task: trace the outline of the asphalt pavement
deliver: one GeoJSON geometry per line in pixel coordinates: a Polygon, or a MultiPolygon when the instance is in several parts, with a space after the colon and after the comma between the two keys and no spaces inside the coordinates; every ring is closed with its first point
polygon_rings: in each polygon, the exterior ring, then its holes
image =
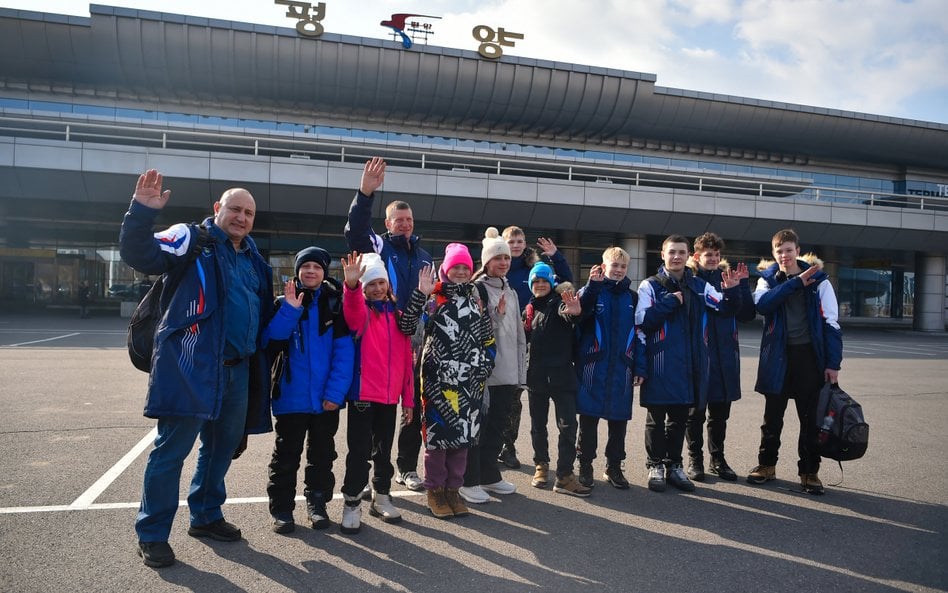
{"type": "MultiPolygon", "coordinates": [[[[329,506],[333,526],[321,532],[301,526],[288,537],[271,532],[265,490],[273,434],[252,437],[248,451],[231,467],[225,517],[242,528],[244,539],[234,544],[199,540],[187,536],[187,508],[180,508],[170,540],[179,562],[161,571],[145,567],[135,553],[134,523],[154,422],[141,415],[147,376],[131,367],[124,349],[125,321],[116,317],[81,319],[64,315],[0,315],[0,559],[0,591],[193,591],[198,592],[369,591],[776,591],[948,591],[948,435],[948,336],[899,330],[844,328],[845,357],[840,384],[862,404],[872,429],[866,457],[839,467],[825,463],[820,473],[828,492],[818,497],[801,493],[796,477],[795,440],[798,424],[790,407],[776,482],[751,487],[742,478],[755,463],[764,398],[753,392],[760,327],[742,326],[743,399],[733,406],[727,437],[727,459],[742,477],[734,484],[711,477],[693,493],[652,493],[645,488],[643,409],[636,404],[628,432],[625,471],[633,487],[621,492],[600,479],[605,462],[596,459],[597,483],[591,498],[578,499],[530,487],[532,469],[528,416],[525,408],[518,445],[522,469],[503,471],[519,492],[474,507],[470,517],[445,521],[432,518],[421,494],[394,487],[395,502],[405,515],[402,524],[386,525],[365,513],[362,533],[343,536],[338,528],[342,504],[338,497],[329,506]]],[[[336,485],[344,475],[345,414],[337,438],[336,485]]],[[[182,500],[194,466],[194,452],[182,475],[182,500]]],[[[306,521],[299,506],[296,521],[306,521]]]]}

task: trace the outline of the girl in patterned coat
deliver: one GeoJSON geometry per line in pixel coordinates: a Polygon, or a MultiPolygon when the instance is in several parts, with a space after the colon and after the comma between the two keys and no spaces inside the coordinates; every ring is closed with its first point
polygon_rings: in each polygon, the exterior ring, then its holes
{"type": "MultiPolygon", "coordinates": [[[[431,310],[426,326],[421,363],[422,424],[424,443],[425,486],[430,510],[438,518],[467,515],[468,511],[458,493],[462,484],[467,463],[467,449],[477,442],[480,433],[485,384],[494,366],[495,344],[489,317],[484,310],[474,285],[470,282],[473,271],[473,261],[467,248],[463,244],[453,243],[446,246],[445,257],[439,271],[441,280],[433,286],[431,310]]],[[[425,294],[415,289],[405,310],[406,317],[419,316],[425,302],[425,294]]]]}

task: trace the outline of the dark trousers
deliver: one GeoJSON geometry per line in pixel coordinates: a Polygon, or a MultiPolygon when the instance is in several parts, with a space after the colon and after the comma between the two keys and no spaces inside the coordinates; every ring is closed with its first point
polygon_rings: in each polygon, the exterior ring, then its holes
{"type": "Polygon", "coordinates": [[[578,423],[576,409],[576,391],[548,390],[550,391],[532,390],[527,393],[531,425],[531,438],[534,451],[534,464],[550,463],[548,435],[548,418],[550,401],[553,400],[556,422],[559,433],[557,446],[558,456],[556,467],[556,477],[562,478],[572,473],[576,456],[576,443],[578,423]]]}
{"type": "Polygon", "coordinates": [[[707,416],[708,447],[712,461],[720,461],[724,459],[724,444],[726,436],[727,424],[731,408],[731,401],[709,403],[703,407],[694,407],[690,408],[687,419],[685,436],[690,456],[696,459],[703,460],[703,436],[705,420],[707,416]]]}
{"type": "Polygon", "coordinates": [[[682,454],[685,432],[685,426],[689,411],[689,405],[655,405],[647,407],[647,413],[645,425],[645,442],[647,467],[652,467],[660,464],[673,465],[678,465],[682,463],[682,454]]]}
{"type": "Polygon", "coordinates": [[[518,390],[517,396],[513,398],[507,424],[504,428],[503,433],[503,447],[515,452],[516,448],[515,444],[518,437],[519,430],[523,408],[522,399],[522,394],[527,390],[518,390]]]}
{"type": "MultiPolygon", "coordinates": [[[[594,416],[580,415],[578,436],[577,455],[581,465],[589,464],[595,459],[598,446],[598,425],[600,418],[594,416]]],[[[607,420],[608,434],[605,455],[608,467],[617,466],[626,458],[625,442],[628,420],[607,420]]]]}
{"type": "Polygon", "coordinates": [[[422,444],[422,427],[421,423],[423,414],[420,395],[421,391],[421,382],[416,368],[415,380],[414,411],[411,423],[405,423],[403,418],[401,421],[397,441],[397,449],[396,464],[398,472],[403,473],[417,471],[419,456],[422,444]]]}
{"type": "Polygon", "coordinates": [[[501,475],[497,465],[497,459],[503,444],[503,432],[508,423],[513,400],[520,397],[520,388],[515,385],[508,385],[496,386],[492,385],[488,387],[490,401],[486,417],[482,417],[481,433],[478,444],[471,446],[468,450],[467,465],[464,476],[464,485],[469,487],[478,485],[495,483],[501,480],[501,475]]]}
{"type": "Polygon", "coordinates": [[[777,463],[785,412],[790,398],[794,399],[800,428],[797,445],[798,453],[798,474],[817,473],[820,466],[820,456],[813,445],[817,431],[814,418],[820,390],[823,384],[824,378],[811,344],[787,346],[788,365],[783,392],[777,396],[767,396],[764,413],[764,422],[761,428],[761,440],[758,458],[759,465],[773,466],[777,463]]]}
{"type": "Polygon", "coordinates": [[[271,514],[292,512],[295,507],[296,481],[305,439],[306,447],[306,464],[304,474],[305,494],[307,498],[314,494],[322,496],[324,500],[330,499],[335,483],[332,465],[337,456],[334,441],[339,422],[339,410],[313,414],[288,414],[276,416],[275,423],[276,440],[269,468],[269,479],[267,490],[271,514]]]}
{"type": "Polygon", "coordinates": [[[346,457],[346,471],[341,492],[350,497],[358,497],[368,482],[370,458],[374,469],[372,487],[375,492],[389,495],[394,468],[391,462],[391,455],[398,404],[385,404],[370,402],[349,402],[347,406],[347,435],[348,453],[346,457]]]}

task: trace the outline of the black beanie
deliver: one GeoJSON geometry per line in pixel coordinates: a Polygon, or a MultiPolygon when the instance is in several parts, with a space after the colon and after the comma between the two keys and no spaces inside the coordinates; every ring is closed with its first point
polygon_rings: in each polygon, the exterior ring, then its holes
{"type": "Polygon", "coordinates": [[[317,262],[323,269],[324,275],[328,276],[331,258],[329,253],[325,250],[316,246],[312,246],[302,250],[296,255],[295,266],[295,276],[298,278],[300,267],[307,262],[317,262]]]}

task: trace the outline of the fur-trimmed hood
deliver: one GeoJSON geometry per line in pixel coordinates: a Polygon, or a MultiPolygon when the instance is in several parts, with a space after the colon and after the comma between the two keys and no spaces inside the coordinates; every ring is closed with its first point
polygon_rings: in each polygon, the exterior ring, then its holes
{"type": "MultiPolygon", "coordinates": [[[[730,269],[730,265],[727,259],[722,258],[719,263],[717,267],[718,271],[724,272],[730,269]]],[[[696,275],[698,271],[698,264],[693,258],[689,258],[686,263],[687,267],[689,267],[696,275]]]]}
{"type": "MultiPolygon", "coordinates": [[[[798,261],[806,263],[808,267],[815,266],[822,270],[823,268],[823,260],[811,252],[798,257],[798,261]]],[[[776,263],[774,259],[762,258],[757,267],[758,271],[763,271],[776,263]]]]}

